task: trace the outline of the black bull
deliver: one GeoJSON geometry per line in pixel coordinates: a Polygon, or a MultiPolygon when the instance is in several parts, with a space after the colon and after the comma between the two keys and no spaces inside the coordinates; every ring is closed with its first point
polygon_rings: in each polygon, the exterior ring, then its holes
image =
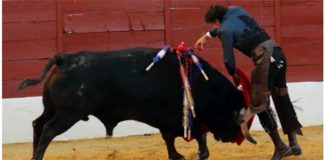
{"type": "MultiPolygon", "coordinates": [[[[49,62],[38,79],[28,79],[21,82],[19,88],[23,89],[31,85],[36,85],[42,81],[52,66],[57,65],[45,83],[43,90],[44,111],[40,117],[33,121],[34,134],[33,147],[33,159],[39,160],[43,158],[46,148],[54,137],[66,131],[80,120],[86,120],[90,114],[96,117],[106,126],[107,135],[111,135],[114,127],[120,122],[126,120],[138,120],[159,129],[166,144],[170,159],[183,159],[182,155],[177,152],[174,145],[175,138],[183,135],[182,119],[183,95],[182,84],[179,72],[179,64],[174,51],[167,53],[163,60],[158,63],[147,73],[144,69],[151,63],[153,56],[160,50],[149,48],[135,48],[123,50],[106,52],[79,52],[75,54],[56,54],[49,62]]],[[[199,71],[193,66],[192,92],[195,103],[195,109],[197,116],[194,120],[192,135],[198,142],[200,152],[198,156],[202,159],[208,157],[209,155],[203,131],[203,126],[213,133],[215,139],[225,142],[231,142],[240,130],[236,117],[239,111],[244,105],[243,94],[234,87],[230,81],[200,57],[203,68],[209,77],[209,81],[205,80],[199,71]]]]}

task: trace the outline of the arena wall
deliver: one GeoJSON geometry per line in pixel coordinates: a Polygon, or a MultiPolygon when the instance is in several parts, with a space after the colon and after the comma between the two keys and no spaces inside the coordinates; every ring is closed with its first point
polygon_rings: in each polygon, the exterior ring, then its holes
{"type": "MultiPolygon", "coordinates": [[[[9,143],[31,141],[32,135],[31,121],[42,113],[41,95],[42,91],[42,85],[31,87],[20,93],[17,88],[20,81],[26,78],[38,77],[44,66],[51,57],[59,52],[71,53],[84,50],[96,51],[113,50],[134,47],[162,47],[165,43],[174,46],[183,41],[189,46],[193,45],[196,39],[206,32],[211,27],[204,23],[204,13],[209,6],[216,3],[226,5],[238,5],[243,7],[255,17],[276,42],[282,46],[288,59],[288,79],[292,100],[303,98],[295,104],[304,110],[296,112],[304,125],[323,124],[323,0],[300,0],[296,1],[284,0],[255,0],[251,1],[233,0],[229,1],[225,0],[190,1],[176,0],[142,0],[138,1],[130,0],[107,1],[97,0],[91,1],[67,0],[63,1],[57,0],[30,1],[12,0],[3,2],[3,19],[2,23],[3,29],[3,75],[2,79],[3,97],[2,109],[3,123],[3,143],[9,143]]],[[[91,117],[89,122],[80,122],[68,132],[56,138],[60,140],[104,136],[103,126],[95,118],[91,117]]],[[[218,39],[213,39],[200,55],[228,77],[223,61],[222,49],[218,39]]],[[[117,136],[133,134],[156,133],[157,130],[146,125],[131,121],[119,125],[115,131],[117,136]]],[[[247,73],[252,70],[253,65],[249,59],[240,54],[236,54],[238,66],[247,73]]],[[[259,122],[254,122],[254,129],[260,129],[259,122]]]]}
{"type": "MultiPolygon", "coordinates": [[[[244,7],[265,29],[277,43],[281,44],[288,59],[288,82],[323,81],[323,53],[323,17],[322,0],[300,0],[296,1],[284,0],[257,0],[249,1],[235,0],[231,1],[223,0],[192,1],[174,0],[156,0],[152,1],[146,0],[135,1],[131,0],[106,1],[98,0],[91,1],[59,0],[29,1],[12,0],[3,2],[3,98],[34,96],[40,96],[42,92],[42,84],[22,92],[18,91],[17,86],[22,79],[38,76],[50,57],[59,52],[73,52],[85,50],[97,51],[118,49],[134,47],[162,47],[165,43],[174,46],[183,41],[189,46],[193,45],[196,39],[211,27],[204,22],[204,14],[210,5],[217,3],[225,5],[238,5],[244,7]]],[[[200,55],[222,72],[227,75],[222,59],[222,50],[219,40],[215,39],[211,41],[205,50],[200,55]]],[[[236,54],[238,61],[238,66],[247,72],[251,71],[253,65],[249,59],[240,54],[236,54]]]]}

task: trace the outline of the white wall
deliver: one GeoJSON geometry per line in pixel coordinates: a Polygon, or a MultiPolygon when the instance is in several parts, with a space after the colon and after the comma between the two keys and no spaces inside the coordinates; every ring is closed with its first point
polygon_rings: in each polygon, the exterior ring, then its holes
{"type": "MultiPolygon", "coordinates": [[[[43,109],[41,97],[27,97],[25,98],[15,98],[3,99],[2,106],[2,121],[3,125],[2,132],[2,143],[31,142],[32,140],[32,127],[31,122],[41,114],[43,109]]],[[[288,85],[290,94],[292,101],[302,98],[302,99],[294,104],[303,110],[296,110],[300,122],[305,126],[323,124],[323,82],[304,82],[300,83],[289,83],[288,85]]],[[[81,121],[74,125],[71,129],[55,138],[55,140],[65,140],[86,138],[101,137],[105,137],[105,130],[103,125],[99,120],[91,116],[88,122],[81,121]]],[[[136,121],[125,121],[118,124],[114,131],[114,136],[122,136],[139,134],[150,133],[155,133],[159,132],[157,129],[136,121]]],[[[252,129],[257,130],[262,129],[262,128],[257,118],[253,124],[252,129]]]]}

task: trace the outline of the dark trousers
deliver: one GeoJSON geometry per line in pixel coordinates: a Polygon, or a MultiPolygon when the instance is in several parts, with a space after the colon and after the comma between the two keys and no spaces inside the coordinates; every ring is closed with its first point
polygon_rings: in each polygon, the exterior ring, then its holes
{"type": "MultiPolygon", "coordinates": [[[[298,134],[303,135],[300,129],[302,126],[298,120],[297,116],[292,103],[289,97],[286,81],[286,74],[287,62],[281,48],[277,46],[273,48],[272,56],[276,61],[269,64],[268,81],[268,88],[271,93],[272,98],[275,106],[276,111],[280,121],[282,127],[285,134],[288,134],[294,132],[298,134]]],[[[275,121],[271,110],[268,107],[265,111],[258,113],[259,118],[263,127],[266,131],[270,131],[277,128],[277,125],[275,121]]]]}

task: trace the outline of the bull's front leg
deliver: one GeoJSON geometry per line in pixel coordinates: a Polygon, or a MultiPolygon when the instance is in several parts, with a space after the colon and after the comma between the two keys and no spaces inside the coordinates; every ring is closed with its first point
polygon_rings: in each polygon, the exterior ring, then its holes
{"type": "Polygon", "coordinates": [[[209,156],[209,151],[207,146],[206,137],[207,136],[206,133],[202,133],[204,134],[200,134],[196,137],[197,143],[198,141],[199,150],[197,155],[196,160],[206,160],[209,156]]]}
{"type": "Polygon", "coordinates": [[[175,146],[174,147],[174,143],[176,136],[173,134],[171,134],[167,132],[165,132],[161,130],[160,129],[162,136],[162,137],[164,140],[166,144],[169,158],[169,160],[185,160],[184,156],[183,156],[177,152],[175,146]]]}

